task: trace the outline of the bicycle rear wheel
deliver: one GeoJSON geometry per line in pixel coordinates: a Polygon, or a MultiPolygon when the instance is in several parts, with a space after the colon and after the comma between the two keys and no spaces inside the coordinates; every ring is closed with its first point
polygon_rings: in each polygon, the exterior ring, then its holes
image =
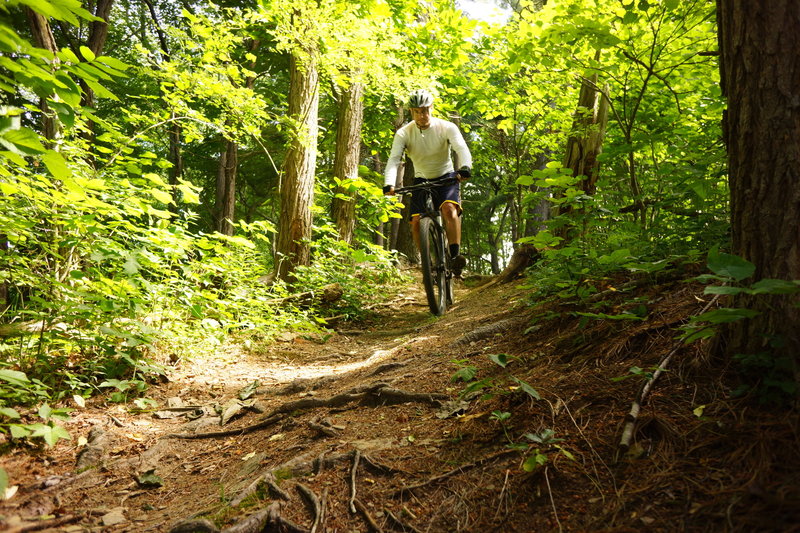
{"type": "Polygon", "coordinates": [[[430,217],[422,217],[420,221],[420,246],[423,280],[429,306],[431,313],[438,316],[444,314],[447,305],[446,298],[447,294],[444,263],[445,259],[444,240],[441,230],[430,217]]]}

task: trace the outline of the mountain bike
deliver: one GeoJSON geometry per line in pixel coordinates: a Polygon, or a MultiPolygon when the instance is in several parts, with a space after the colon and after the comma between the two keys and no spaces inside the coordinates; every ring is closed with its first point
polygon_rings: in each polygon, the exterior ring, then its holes
{"type": "Polygon", "coordinates": [[[425,198],[425,212],[420,215],[419,225],[420,235],[420,250],[423,280],[429,307],[432,314],[439,316],[444,314],[448,306],[452,306],[454,300],[453,287],[453,274],[450,267],[447,238],[442,224],[441,213],[433,204],[432,190],[442,185],[453,183],[458,180],[454,177],[448,176],[397,189],[395,193],[400,195],[409,194],[413,191],[423,191],[425,198]]]}

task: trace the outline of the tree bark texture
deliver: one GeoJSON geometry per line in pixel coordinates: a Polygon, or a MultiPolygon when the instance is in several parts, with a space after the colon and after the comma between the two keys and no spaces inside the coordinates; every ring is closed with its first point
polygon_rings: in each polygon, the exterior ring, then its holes
{"type": "MultiPolygon", "coordinates": [[[[34,43],[39,48],[47,50],[53,54],[53,62],[57,62],[56,54],[58,50],[52,30],[46,18],[42,15],[29,8],[25,9],[31,30],[34,43]]],[[[40,108],[42,112],[42,135],[49,140],[53,140],[58,136],[60,127],[53,113],[47,104],[45,98],[41,98],[40,103],[40,108]]]]}
{"type": "Polygon", "coordinates": [[[217,177],[214,216],[215,214],[215,229],[220,233],[230,236],[234,234],[236,180],[238,164],[238,145],[235,141],[224,139],[224,148],[221,152],[217,177]]]}
{"type": "Polygon", "coordinates": [[[312,221],[313,190],[316,164],[318,128],[319,83],[318,70],[313,58],[304,63],[293,53],[290,63],[289,116],[297,122],[297,128],[286,157],[284,178],[281,187],[281,209],[275,261],[277,278],[284,280],[290,280],[296,267],[310,264],[310,244],[312,221]]]}
{"type": "MultiPolygon", "coordinates": [[[[727,98],[728,108],[722,125],[728,152],[733,253],[754,263],[756,271],[753,279],[771,278],[787,280],[800,278],[800,64],[798,53],[800,45],[800,3],[795,0],[772,0],[765,2],[738,0],[717,0],[718,23],[721,58],[720,68],[723,93],[727,98]]],[[[800,313],[798,296],[743,296],[736,297],[732,305],[758,310],[762,314],[745,322],[735,322],[728,327],[719,346],[723,353],[729,355],[768,352],[793,358],[796,378],[800,353],[800,313]],[[770,340],[780,341],[775,351],[770,348],[770,340]]]]}
{"type": "MultiPolygon", "coordinates": [[[[412,236],[411,227],[409,222],[411,213],[410,196],[405,198],[404,205],[401,211],[401,219],[392,219],[398,221],[398,225],[397,236],[395,244],[395,249],[406,257],[410,264],[418,264],[418,252],[412,236]]],[[[397,186],[408,186],[413,185],[415,173],[413,163],[410,158],[406,158],[406,162],[403,166],[403,173],[397,186]]]]}
{"type": "MultiPolygon", "coordinates": [[[[360,158],[361,140],[361,130],[363,122],[363,97],[364,87],[362,83],[352,82],[340,95],[338,104],[337,119],[336,150],[334,160],[334,176],[343,181],[358,178],[358,166],[360,158]]],[[[355,194],[351,193],[346,187],[337,187],[336,193],[349,197],[349,199],[334,198],[331,206],[333,218],[337,227],[340,239],[351,244],[355,225],[355,194]]]]}
{"type": "MultiPolygon", "coordinates": [[[[596,183],[599,175],[597,157],[601,153],[608,117],[608,101],[604,94],[597,89],[597,74],[593,74],[587,80],[582,81],[577,108],[573,119],[572,132],[568,140],[563,163],[564,168],[572,169],[572,176],[582,176],[577,185],[586,195],[593,195],[596,191],[596,183]]],[[[572,213],[574,209],[573,205],[562,204],[558,211],[559,215],[572,213]]],[[[566,238],[571,226],[564,226],[557,234],[566,238]]],[[[604,92],[608,92],[607,84],[604,92]]]]}

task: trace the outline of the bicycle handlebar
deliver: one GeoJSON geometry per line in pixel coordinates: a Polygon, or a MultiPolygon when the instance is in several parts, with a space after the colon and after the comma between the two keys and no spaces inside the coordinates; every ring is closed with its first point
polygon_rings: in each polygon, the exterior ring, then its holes
{"type": "Polygon", "coordinates": [[[439,186],[458,182],[458,180],[455,176],[455,171],[445,176],[433,179],[417,184],[395,189],[395,194],[404,194],[409,193],[415,190],[420,190],[431,189],[439,186]]]}

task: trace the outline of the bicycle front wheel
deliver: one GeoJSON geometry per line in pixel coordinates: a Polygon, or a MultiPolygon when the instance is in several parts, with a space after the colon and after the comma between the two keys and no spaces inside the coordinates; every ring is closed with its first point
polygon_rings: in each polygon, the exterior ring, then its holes
{"type": "Polygon", "coordinates": [[[445,258],[444,241],[442,231],[431,218],[423,217],[420,221],[420,246],[423,281],[431,314],[439,316],[444,314],[447,305],[446,300],[445,258]]]}

